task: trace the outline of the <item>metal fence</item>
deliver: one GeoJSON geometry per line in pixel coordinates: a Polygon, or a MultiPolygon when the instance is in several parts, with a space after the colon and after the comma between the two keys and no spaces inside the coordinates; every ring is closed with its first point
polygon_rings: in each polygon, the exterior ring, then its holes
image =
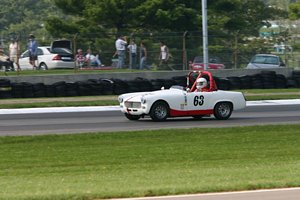
{"type": "MultiPolygon", "coordinates": [[[[224,63],[226,69],[234,69],[245,68],[253,56],[258,53],[270,53],[279,55],[286,64],[287,67],[296,68],[300,68],[300,44],[297,37],[279,38],[264,38],[260,37],[256,38],[243,38],[239,36],[232,37],[221,35],[209,35],[209,57],[218,58],[223,65],[224,63]]],[[[138,46],[142,40],[147,49],[148,54],[147,61],[147,65],[158,70],[169,70],[173,69],[180,70],[185,70],[189,69],[189,62],[193,61],[194,57],[198,56],[202,56],[202,32],[176,32],[148,33],[128,34],[130,38],[134,38],[138,46]],[[159,46],[160,41],[163,41],[168,47],[171,56],[168,62],[168,66],[158,66],[159,62],[160,47],[159,46]]],[[[101,54],[100,57],[103,64],[107,66],[114,66],[116,62],[116,57],[113,57],[115,50],[115,35],[110,33],[107,37],[100,36],[96,33],[92,33],[87,35],[71,35],[66,39],[70,39],[73,43],[74,53],[76,53],[76,49],[80,48],[86,51],[89,47],[95,52],[101,50],[101,54]]],[[[50,45],[54,38],[36,37],[39,42],[40,46],[50,45]]],[[[1,41],[1,45],[6,50],[8,50],[9,40],[10,42],[9,36],[2,36],[1,41]]],[[[25,51],[27,39],[26,36],[19,36],[20,40],[21,51],[25,51]]],[[[127,69],[129,62],[128,53],[125,62],[127,69]]],[[[139,64],[139,56],[138,54],[137,65],[139,64]]]]}

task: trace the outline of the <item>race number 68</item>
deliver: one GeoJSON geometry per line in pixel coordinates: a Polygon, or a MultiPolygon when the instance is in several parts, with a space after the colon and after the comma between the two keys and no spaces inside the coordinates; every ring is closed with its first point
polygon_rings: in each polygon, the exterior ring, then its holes
{"type": "Polygon", "coordinates": [[[194,106],[202,106],[204,103],[204,96],[202,95],[198,96],[195,96],[194,99],[194,106]]]}

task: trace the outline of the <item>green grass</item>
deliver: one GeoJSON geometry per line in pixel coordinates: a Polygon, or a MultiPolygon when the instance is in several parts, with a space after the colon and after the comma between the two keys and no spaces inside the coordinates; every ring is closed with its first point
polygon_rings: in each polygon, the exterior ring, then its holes
{"type": "Polygon", "coordinates": [[[298,88],[289,88],[287,89],[251,89],[239,90],[237,91],[243,92],[245,96],[247,101],[260,100],[271,100],[290,99],[300,99],[300,89],[298,88]]]}
{"type": "Polygon", "coordinates": [[[286,89],[252,89],[236,90],[242,92],[243,92],[247,95],[248,94],[267,94],[284,93],[300,93],[300,88],[288,88],[286,89]]]}
{"type": "Polygon", "coordinates": [[[240,127],[229,128],[166,130],[90,134],[8,137],[0,137],[0,199],[84,199],[162,195],[222,191],[227,191],[300,186],[300,125],[282,125],[278,126],[240,127]]]}
{"type": "Polygon", "coordinates": [[[270,95],[258,96],[252,95],[254,96],[249,96],[245,95],[246,100],[248,101],[265,100],[274,100],[291,99],[300,99],[300,94],[281,94],[275,95],[277,94],[274,94],[270,95]]]}
{"type": "Polygon", "coordinates": [[[90,106],[104,106],[117,105],[119,104],[117,100],[109,100],[91,101],[82,101],[66,102],[54,100],[53,102],[47,102],[29,103],[24,103],[6,104],[2,104],[0,105],[0,109],[5,109],[24,108],[31,108],[50,107],[67,107],[90,106]]]}

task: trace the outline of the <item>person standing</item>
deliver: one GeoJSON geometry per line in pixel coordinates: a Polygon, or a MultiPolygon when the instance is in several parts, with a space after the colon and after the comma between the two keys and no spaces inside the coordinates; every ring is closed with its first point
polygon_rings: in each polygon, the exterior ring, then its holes
{"type": "Polygon", "coordinates": [[[33,67],[34,70],[37,69],[36,63],[38,59],[38,43],[35,39],[35,36],[32,34],[29,35],[29,40],[27,46],[29,53],[29,62],[33,67]]]}
{"type": "Polygon", "coordinates": [[[146,64],[147,54],[147,50],[143,42],[141,42],[140,47],[140,70],[142,70],[146,68],[149,69],[149,66],[148,68],[146,64]]]}
{"type": "Polygon", "coordinates": [[[175,70],[170,66],[168,65],[168,61],[170,57],[169,49],[168,48],[162,40],[160,43],[160,48],[159,63],[159,67],[162,67],[164,65],[173,70],[175,70]]]}
{"type": "Polygon", "coordinates": [[[115,43],[117,53],[118,57],[118,61],[117,68],[122,69],[124,65],[125,61],[125,55],[127,42],[127,38],[126,36],[122,37],[124,36],[119,36],[115,43]]]}
{"type": "Polygon", "coordinates": [[[18,42],[14,39],[12,37],[11,42],[9,46],[9,53],[10,61],[11,61],[17,65],[17,69],[18,73],[20,71],[19,58],[20,48],[18,42]]]}
{"type": "Polygon", "coordinates": [[[134,40],[132,39],[130,43],[127,48],[129,49],[129,63],[130,69],[136,69],[136,65],[137,51],[137,45],[136,45],[134,40]]]}

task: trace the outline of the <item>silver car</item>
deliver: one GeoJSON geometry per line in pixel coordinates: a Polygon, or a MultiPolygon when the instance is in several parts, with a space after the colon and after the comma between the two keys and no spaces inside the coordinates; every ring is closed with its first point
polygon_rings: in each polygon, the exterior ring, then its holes
{"type": "Polygon", "coordinates": [[[257,54],[252,58],[250,62],[247,66],[246,69],[259,69],[272,68],[285,67],[285,65],[280,57],[276,55],[268,54],[257,54]]]}

